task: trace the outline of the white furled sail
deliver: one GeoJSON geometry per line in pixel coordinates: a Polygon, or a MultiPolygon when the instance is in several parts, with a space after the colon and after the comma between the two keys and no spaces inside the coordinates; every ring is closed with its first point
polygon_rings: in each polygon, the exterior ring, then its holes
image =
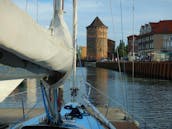
{"type": "Polygon", "coordinates": [[[54,15],[51,23],[50,30],[46,30],[36,23],[31,17],[21,10],[9,0],[0,0],[0,102],[4,100],[22,81],[25,78],[42,78],[46,76],[50,76],[47,81],[50,84],[54,84],[63,82],[63,79],[59,81],[72,67],[73,51],[71,38],[69,32],[65,23],[62,15],[63,13],[61,4],[59,0],[54,0],[54,15]]]}
{"type": "Polygon", "coordinates": [[[53,28],[53,33],[55,34],[52,34],[52,30],[45,30],[34,21],[33,22],[32,18],[22,11],[17,7],[9,0],[0,0],[0,19],[1,17],[0,24],[0,48],[13,54],[22,59],[42,67],[48,70],[59,71],[57,72],[65,73],[71,69],[72,63],[73,51],[71,38],[68,30],[59,11],[59,13],[55,13],[57,8],[55,6],[54,17],[52,21],[51,28],[53,28]]]}
{"type": "Polygon", "coordinates": [[[63,39],[66,46],[67,44],[67,47],[72,48],[73,46],[71,36],[68,30],[66,23],[64,22],[63,15],[63,5],[62,0],[54,0],[54,12],[52,20],[50,25],[50,29],[53,36],[58,37],[63,37],[63,39]]]}

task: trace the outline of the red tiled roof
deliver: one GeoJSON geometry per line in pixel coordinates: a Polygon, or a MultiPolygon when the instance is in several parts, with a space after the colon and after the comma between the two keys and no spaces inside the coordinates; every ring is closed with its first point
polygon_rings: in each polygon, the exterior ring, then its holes
{"type": "Polygon", "coordinates": [[[152,33],[161,34],[168,34],[172,33],[172,20],[165,20],[155,23],[151,22],[150,24],[152,29],[152,33]]]}

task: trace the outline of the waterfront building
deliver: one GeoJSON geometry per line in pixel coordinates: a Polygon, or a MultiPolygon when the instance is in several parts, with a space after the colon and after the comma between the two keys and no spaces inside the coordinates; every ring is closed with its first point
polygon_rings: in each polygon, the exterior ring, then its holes
{"type": "Polygon", "coordinates": [[[103,59],[108,57],[108,52],[107,35],[108,27],[104,25],[102,21],[97,17],[96,17],[92,23],[90,25],[86,27],[87,31],[87,59],[90,60],[95,60],[95,61],[103,59]]]}
{"type": "Polygon", "coordinates": [[[81,58],[80,56],[81,60],[85,60],[87,56],[87,50],[86,46],[80,46],[80,54],[81,58]]]}
{"type": "MultiPolygon", "coordinates": [[[[142,56],[143,57],[149,57],[150,60],[160,61],[161,60],[171,60],[172,50],[172,20],[162,20],[164,21],[155,22],[151,22],[147,24],[141,26],[140,30],[140,34],[136,36],[135,35],[135,40],[134,45],[135,43],[138,48],[138,52],[137,50],[138,55],[142,56]]],[[[132,39],[129,35],[128,39],[128,43],[130,43],[132,39]]]]}
{"type": "Polygon", "coordinates": [[[138,51],[138,47],[137,40],[138,36],[136,35],[131,35],[127,37],[128,41],[128,51],[129,55],[132,55],[133,51],[135,52],[133,53],[137,53],[138,51]],[[133,41],[134,43],[134,50],[133,48],[133,41]]]}
{"type": "Polygon", "coordinates": [[[114,41],[110,39],[108,39],[108,58],[114,60],[115,46],[115,41],[114,41]]]}

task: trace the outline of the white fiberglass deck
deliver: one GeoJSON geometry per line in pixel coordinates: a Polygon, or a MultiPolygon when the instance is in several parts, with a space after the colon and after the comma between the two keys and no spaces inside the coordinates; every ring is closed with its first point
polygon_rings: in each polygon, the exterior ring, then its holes
{"type": "Polygon", "coordinates": [[[86,112],[84,112],[86,111],[82,109],[81,106],[76,103],[69,103],[67,104],[63,107],[68,106],[68,107],[71,106],[73,108],[78,108],[82,116],[83,117],[77,118],[78,117],[70,118],[66,118],[68,117],[67,114],[70,114],[72,110],[70,109],[68,109],[62,108],[61,112],[62,118],[65,123],[65,120],[68,124],[70,121],[70,123],[78,126],[83,129],[104,129],[102,125],[100,124],[98,120],[97,120],[92,116],[86,112]]]}

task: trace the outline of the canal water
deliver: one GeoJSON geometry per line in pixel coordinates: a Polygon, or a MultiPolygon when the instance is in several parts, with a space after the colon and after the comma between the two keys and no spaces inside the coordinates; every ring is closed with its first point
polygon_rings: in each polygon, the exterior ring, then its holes
{"type": "MultiPolygon", "coordinates": [[[[88,68],[87,71],[87,81],[88,81],[98,89],[111,98],[113,102],[109,102],[110,107],[116,106],[120,106],[128,112],[134,119],[138,120],[142,127],[142,128],[149,129],[172,129],[172,83],[171,81],[163,80],[159,80],[140,78],[134,78],[133,80],[131,76],[124,75],[126,74],[121,75],[117,72],[110,70],[103,69],[97,68],[88,68]]],[[[108,101],[106,99],[102,99],[101,95],[98,95],[92,94],[92,96],[95,100],[96,104],[107,104],[108,101]]]]}
{"type": "MultiPolygon", "coordinates": [[[[98,68],[77,68],[77,85],[79,85],[80,90],[79,94],[82,96],[90,92],[89,98],[95,105],[102,106],[118,107],[122,108],[129,113],[131,117],[138,121],[143,129],[172,129],[172,82],[165,80],[159,80],[140,78],[136,78],[132,79],[129,75],[121,74],[115,71],[98,68]],[[89,82],[93,86],[91,90],[85,85],[85,81],[89,82]]],[[[33,107],[31,106],[39,107],[43,107],[40,87],[39,86],[39,80],[29,79],[23,83],[16,89],[14,91],[4,102],[0,103],[0,108],[17,108],[22,107],[22,100],[25,107],[33,107]]],[[[71,80],[73,79],[70,76],[65,83],[64,94],[64,101],[66,102],[70,100],[70,89],[72,84],[71,80]]],[[[82,101],[82,97],[78,97],[78,101],[82,101]]]]}

